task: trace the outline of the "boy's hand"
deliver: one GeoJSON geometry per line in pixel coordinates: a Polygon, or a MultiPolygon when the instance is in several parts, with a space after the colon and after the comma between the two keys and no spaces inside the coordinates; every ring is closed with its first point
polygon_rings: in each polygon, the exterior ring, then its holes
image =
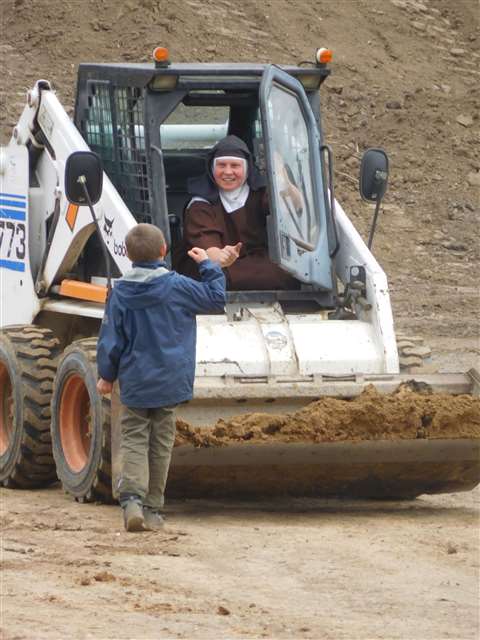
{"type": "Polygon", "coordinates": [[[188,255],[198,264],[210,258],[207,253],[204,249],[202,249],[197,247],[193,247],[192,249],[188,251],[188,255]]]}
{"type": "Polygon", "coordinates": [[[112,392],[113,387],[113,383],[102,378],[100,378],[97,383],[97,390],[100,395],[106,395],[112,392]]]}

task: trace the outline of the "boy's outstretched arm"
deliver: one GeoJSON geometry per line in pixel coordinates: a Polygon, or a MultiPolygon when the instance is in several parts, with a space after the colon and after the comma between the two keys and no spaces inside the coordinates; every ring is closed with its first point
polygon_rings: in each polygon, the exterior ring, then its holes
{"type": "Polygon", "coordinates": [[[180,282],[183,287],[185,298],[185,305],[194,314],[203,312],[214,311],[223,311],[226,302],[225,293],[226,281],[222,270],[219,264],[210,260],[206,251],[200,248],[194,247],[188,253],[191,258],[198,264],[200,274],[202,281],[200,282],[191,279],[184,276],[180,276],[180,282]]]}

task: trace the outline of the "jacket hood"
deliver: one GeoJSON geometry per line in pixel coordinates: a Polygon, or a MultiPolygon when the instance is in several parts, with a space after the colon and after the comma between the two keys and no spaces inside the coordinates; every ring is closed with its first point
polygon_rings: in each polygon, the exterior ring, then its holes
{"type": "Polygon", "coordinates": [[[258,171],[254,164],[252,155],[246,143],[235,135],[229,135],[218,142],[209,152],[206,159],[206,170],[204,175],[189,179],[187,185],[189,195],[206,199],[211,203],[217,202],[219,198],[219,190],[212,173],[213,159],[218,156],[224,156],[235,155],[243,157],[247,160],[248,168],[247,183],[252,190],[256,191],[265,186],[265,181],[258,171]]]}
{"type": "Polygon", "coordinates": [[[129,309],[141,309],[163,304],[167,302],[172,289],[175,273],[168,271],[164,262],[159,261],[155,263],[134,263],[132,269],[124,274],[124,276],[115,284],[114,291],[120,302],[123,306],[129,309]]]}

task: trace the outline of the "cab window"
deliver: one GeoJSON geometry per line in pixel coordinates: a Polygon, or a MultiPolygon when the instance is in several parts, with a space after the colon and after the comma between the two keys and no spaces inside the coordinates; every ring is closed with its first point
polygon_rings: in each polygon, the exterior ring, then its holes
{"type": "Polygon", "coordinates": [[[161,143],[163,150],[198,150],[211,148],[220,140],[227,135],[229,120],[229,106],[186,106],[181,102],[160,127],[161,143]]]}

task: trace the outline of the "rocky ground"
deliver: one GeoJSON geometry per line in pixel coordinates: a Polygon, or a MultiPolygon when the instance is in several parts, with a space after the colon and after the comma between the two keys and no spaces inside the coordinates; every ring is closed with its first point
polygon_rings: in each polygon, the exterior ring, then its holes
{"type": "MultiPolygon", "coordinates": [[[[389,278],[397,329],[422,335],[434,349],[433,368],[452,371],[478,365],[479,170],[479,66],[478,3],[474,0],[342,0],[241,0],[3,0],[0,4],[0,140],[5,144],[23,107],[26,92],[38,78],[49,78],[70,113],[73,109],[77,63],[81,61],[145,61],[155,45],[168,45],[175,60],[292,62],[311,59],[317,46],[334,48],[333,74],[323,92],[324,131],[335,152],[337,196],[365,238],[373,210],[360,202],[357,187],[360,155],[368,146],[384,146],[391,159],[391,179],[373,248],[389,278]]],[[[411,503],[283,500],[274,503],[185,501],[169,503],[169,525],[164,534],[126,535],[116,506],[78,505],[55,487],[44,491],[0,491],[2,560],[0,622],[2,640],[85,638],[261,638],[467,640],[479,637],[479,492],[420,498],[411,503]]]]}

